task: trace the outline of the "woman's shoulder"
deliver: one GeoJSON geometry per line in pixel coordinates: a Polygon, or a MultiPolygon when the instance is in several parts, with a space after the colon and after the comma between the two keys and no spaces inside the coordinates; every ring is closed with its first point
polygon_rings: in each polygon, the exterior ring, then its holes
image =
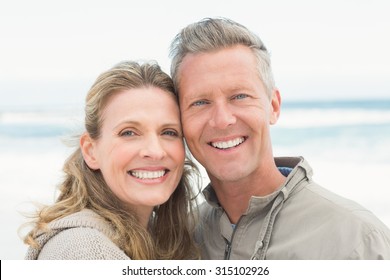
{"type": "Polygon", "coordinates": [[[112,228],[106,221],[106,220],[95,212],[89,209],[84,209],[80,211],[61,218],[53,221],[49,223],[49,227],[51,230],[55,230],[67,228],[86,227],[90,228],[94,228],[108,235],[112,232],[112,228]]]}
{"type": "Polygon", "coordinates": [[[89,227],[73,227],[59,232],[48,240],[41,250],[38,256],[38,259],[87,260],[110,259],[114,260],[121,259],[129,259],[121,249],[117,245],[113,243],[109,237],[97,229],[89,227]]]}
{"type": "Polygon", "coordinates": [[[81,259],[128,259],[124,252],[110,239],[113,229],[104,219],[92,210],[85,209],[49,223],[49,231],[41,232],[36,239],[40,245],[40,249],[29,248],[25,259],[66,259],[70,260],[81,259]]]}

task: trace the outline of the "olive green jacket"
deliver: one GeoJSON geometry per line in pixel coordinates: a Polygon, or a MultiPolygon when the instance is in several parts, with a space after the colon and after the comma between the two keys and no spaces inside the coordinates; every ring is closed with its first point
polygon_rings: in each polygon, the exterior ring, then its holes
{"type": "Polygon", "coordinates": [[[278,167],[289,167],[293,168],[282,187],[274,193],[264,197],[252,197],[247,210],[233,228],[226,214],[219,204],[215,193],[210,185],[203,191],[207,202],[201,205],[201,222],[197,229],[196,238],[201,247],[203,259],[281,259],[322,260],[331,259],[335,260],[344,259],[390,259],[390,230],[377,218],[369,211],[352,201],[341,197],[323,188],[312,181],[312,169],[303,158],[275,158],[278,167]]]}

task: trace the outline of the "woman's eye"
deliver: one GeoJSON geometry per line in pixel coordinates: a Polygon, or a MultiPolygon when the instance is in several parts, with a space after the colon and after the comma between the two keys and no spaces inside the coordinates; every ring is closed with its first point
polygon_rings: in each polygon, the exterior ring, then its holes
{"type": "Polygon", "coordinates": [[[121,131],[120,136],[134,136],[136,135],[134,131],[130,130],[126,130],[122,132],[121,131]]]}
{"type": "Polygon", "coordinates": [[[163,132],[163,135],[171,136],[176,137],[180,134],[174,130],[167,130],[163,132]]]}

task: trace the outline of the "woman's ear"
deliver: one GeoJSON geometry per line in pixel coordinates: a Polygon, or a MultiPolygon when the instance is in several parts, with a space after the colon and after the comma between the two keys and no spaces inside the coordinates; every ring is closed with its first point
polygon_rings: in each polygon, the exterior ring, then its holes
{"type": "Polygon", "coordinates": [[[83,133],[80,139],[80,146],[83,157],[86,163],[89,167],[90,168],[94,170],[98,170],[100,167],[99,168],[99,163],[95,153],[96,153],[95,148],[96,148],[95,143],[95,142],[86,131],[85,133],[83,133]]]}
{"type": "Polygon", "coordinates": [[[270,122],[271,125],[275,124],[277,121],[280,115],[281,105],[281,99],[280,92],[276,89],[274,89],[272,93],[271,100],[270,122]]]}

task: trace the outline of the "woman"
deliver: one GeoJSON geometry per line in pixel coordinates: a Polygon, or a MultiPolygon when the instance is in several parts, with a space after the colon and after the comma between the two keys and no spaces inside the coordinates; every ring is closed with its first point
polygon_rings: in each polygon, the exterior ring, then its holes
{"type": "Polygon", "coordinates": [[[25,243],[30,245],[25,259],[187,259],[198,258],[197,250],[192,239],[192,228],[189,224],[193,217],[192,205],[194,201],[189,181],[191,176],[196,169],[191,161],[186,160],[177,100],[171,79],[154,63],[139,64],[135,62],[122,62],[99,76],[87,95],[85,111],[85,122],[86,132],[81,135],[78,148],[66,161],[63,169],[66,175],[60,187],[60,195],[55,204],[41,209],[36,216],[33,230],[26,236],[25,243]]]}

